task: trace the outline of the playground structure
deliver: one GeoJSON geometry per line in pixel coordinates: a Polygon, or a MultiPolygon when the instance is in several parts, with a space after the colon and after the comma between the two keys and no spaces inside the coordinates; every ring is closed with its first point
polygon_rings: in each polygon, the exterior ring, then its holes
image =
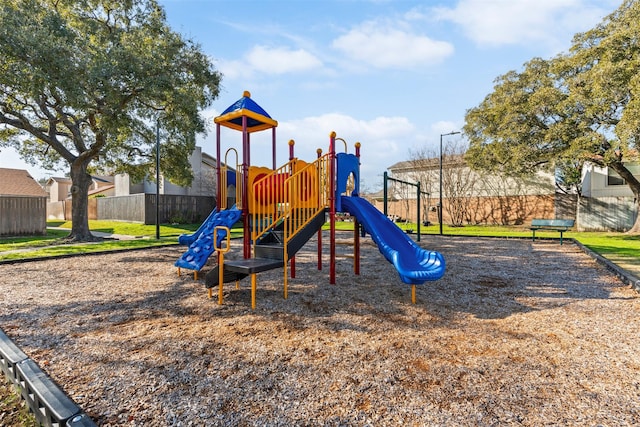
{"type": "Polygon", "coordinates": [[[216,126],[217,189],[215,210],[194,234],[180,238],[181,243],[188,244],[189,248],[175,264],[180,275],[180,268],[193,269],[195,278],[212,254],[216,252],[218,262],[206,275],[206,285],[212,298],[212,287],[218,286],[218,303],[223,304],[223,283],[235,281],[237,287],[241,279],[250,276],[252,309],[256,303],[257,273],[282,267],[284,271],[284,299],[288,297],[288,276],[295,277],[295,255],[311,237],[317,234],[318,248],[318,269],[322,270],[322,227],[329,215],[330,274],[329,283],[336,284],[336,214],[340,212],[349,213],[354,219],[354,274],[360,274],[359,238],[361,234],[369,233],[383,255],[395,267],[404,283],[412,285],[412,302],[415,302],[415,286],[441,278],[445,270],[445,260],[439,252],[423,250],[383,213],[359,196],[360,143],[355,143],[355,154],[347,154],[347,143],[333,132],[329,135],[329,151],[324,154],[318,149],[316,159],[309,163],[294,157],[294,141],[289,141],[289,160],[282,166],[276,168],[276,122],[245,92],[242,97],[214,119],[216,126]],[[272,130],[272,168],[251,166],[250,139],[252,132],[272,130]],[[221,126],[242,132],[242,161],[234,148],[227,150],[224,165],[221,161],[221,126]],[[230,229],[238,221],[242,221],[243,237],[243,259],[225,260],[225,255],[230,249],[230,229]],[[232,152],[236,158],[235,170],[229,166],[228,158],[232,152]],[[344,142],[345,152],[336,152],[336,141],[344,142]],[[235,183],[235,197],[231,197],[226,191],[235,183]],[[236,204],[228,208],[229,201],[234,199],[236,204]]]}

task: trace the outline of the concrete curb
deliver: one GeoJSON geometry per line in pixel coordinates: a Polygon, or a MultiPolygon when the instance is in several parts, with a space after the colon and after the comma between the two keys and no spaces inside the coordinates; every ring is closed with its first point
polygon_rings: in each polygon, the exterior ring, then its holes
{"type": "Polygon", "coordinates": [[[640,278],[630,272],[623,269],[619,266],[601,255],[596,253],[573,238],[570,240],[577,245],[581,250],[593,258],[598,262],[605,266],[626,284],[630,286],[637,291],[640,292],[640,278]]]}

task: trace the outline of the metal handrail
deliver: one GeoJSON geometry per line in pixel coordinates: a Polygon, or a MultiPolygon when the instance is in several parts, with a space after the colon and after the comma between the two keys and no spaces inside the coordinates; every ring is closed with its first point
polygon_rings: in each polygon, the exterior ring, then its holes
{"type": "Polygon", "coordinates": [[[252,239],[255,245],[259,238],[282,222],[284,223],[284,233],[285,259],[288,259],[287,248],[287,243],[321,211],[325,209],[328,205],[330,191],[329,184],[329,175],[330,155],[327,154],[308,164],[295,158],[270,174],[256,181],[253,186],[253,194],[251,199],[254,205],[249,208],[252,213],[252,239]]]}
{"type": "Polygon", "coordinates": [[[228,184],[227,173],[229,169],[227,158],[230,152],[234,152],[236,157],[236,166],[235,170],[236,178],[236,189],[235,194],[236,198],[235,203],[238,206],[242,206],[242,195],[241,186],[239,189],[239,183],[242,183],[242,174],[241,167],[238,163],[239,158],[237,150],[230,148],[225,154],[224,162],[220,169],[221,169],[220,181],[221,191],[220,190],[221,197],[219,210],[226,209],[228,204],[227,202],[228,198],[228,184]]]}
{"type": "Polygon", "coordinates": [[[284,165],[268,174],[255,181],[252,186],[252,191],[249,200],[249,211],[251,214],[251,236],[254,243],[262,236],[268,232],[273,226],[283,220],[282,209],[283,205],[287,202],[284,183],[291,174],[294,169],[297,159],[293,159],[284,165]]]}

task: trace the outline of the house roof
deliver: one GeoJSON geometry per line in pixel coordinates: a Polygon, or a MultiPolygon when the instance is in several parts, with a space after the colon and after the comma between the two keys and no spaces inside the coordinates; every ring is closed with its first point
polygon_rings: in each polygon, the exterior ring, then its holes
{"type": "Polygon", "coordinates": [[[47,195],[43,188],[38,183],[29,173],[27,170],[20,169],[0,168],[0,195],[25,196],[31,196],[46,197],[47,195]]]}
{"type": "Polygon", "coordinates": [[[91,196],[103,193],[115,188],[115,185],[113,184],[109,184],[111,185],[107,185],[99,187],[98,189],[92,190],[88,192],[88,196],[91,196]]]}
{"type": "MultiPolygon", "coordinates": [[[[412,170],[420,170],[435,169],[439,167],[440,161],[440,157],[436,157],[432,158],[424,158],[398,162],[387,168],[391,171],[412,170]]],[[[443,167],[447,168],[452,167],[460,167],[465,165],[466,163],[462,154],[449,154],[444,156],[443,157],[443,167]]]]}
{"type": "Polygon", "coordinates": [[[211,167],[215,168],[217,163],[215,157],[205,152],[202,152],[202,163],[203,163],[211,167]]]}
{"type": "Polygon", "coordinates": [[[51,177],[47,180],[47,184],[49,185],[53,183],[53,182],[66,183],[72,183],[71,179],[66,177],[51,177]]]}
{"type": "Polygon", "coordinates": [[[113,184],[114,180],[114,177],[109,175],[105,176],[92,175],[91,177],[93,181],[97,182],[98,183],[102,183],[113,184]]]}

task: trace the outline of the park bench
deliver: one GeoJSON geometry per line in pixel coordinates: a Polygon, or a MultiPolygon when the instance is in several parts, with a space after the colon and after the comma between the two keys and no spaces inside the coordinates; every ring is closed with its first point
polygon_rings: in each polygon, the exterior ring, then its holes
{"type": "Polygon", "coordinates": [[[568,230],[574,226],[574,220],[562,219],[533,219],[530,228],[533,233],[533,240],[535,240],[535,236],[536,230],[541,230],[558,231],[560,234],[560,243],[562,246],[563,240],[563,233],[568,230]]]}

